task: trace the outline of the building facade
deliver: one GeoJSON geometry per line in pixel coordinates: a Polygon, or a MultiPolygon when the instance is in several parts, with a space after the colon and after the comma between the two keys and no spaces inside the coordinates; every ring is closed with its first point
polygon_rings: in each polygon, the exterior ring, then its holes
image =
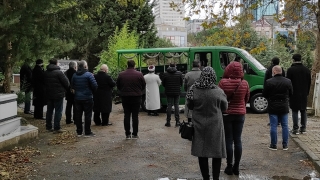
{"type": "Polygon", "coordinates": [[[156,23],[157,32],[157,36],[161,38],[167,39],[171,41],[175,46],[182,47],[186,47],[187,45],[187,32],[185,27],[174,26],[165,24],[158,24],[156,23]]]}
{"type": "Polygon", "coordinates": [[[280,7],[279,0],[261,0],[260,2],[256,0],[240,0],[240,3],[244,5],[244,6],[240,8],[240,13],[242,13],[248,9],[253,5],[257,4],[257,8],[249,11],[252,11],[246,13],[251,13],[253,16],[253,21],[257,21],[261,19],[264,16],[276,15],[279,14],[279,9],[280,7]]]}
{"type": "Polygon", "coordinates": [[[187,33],[197,33],[203,31],[204,29],[202,25],[203,23],[207,22],[211,22],[211,20],[209,19],[195,19],[187,21],[186,26],[187,33]]]}
{"type": "MultiPolygon", "coordinates": [[[[185,22],[184,18],[185,16],[184,12],[180,11],[179,13],[177,10],[173,10],[170,6],[170,3],[175,2],[173,3],[177,4],[181,3],[181,0],[154,0],[156,4],[154,8],[154,14],[156,19],[162,23],[160,24],[165,24],[174,26],[185,27],[185,22]]],[[[180,9],[184,9],[183,7],[180,9]]]]}

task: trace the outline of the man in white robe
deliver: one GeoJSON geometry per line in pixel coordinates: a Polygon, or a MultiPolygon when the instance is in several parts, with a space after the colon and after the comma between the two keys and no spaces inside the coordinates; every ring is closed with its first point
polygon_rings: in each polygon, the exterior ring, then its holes
{"type": "Polygon", "coordinates": [[[144,77],[146,84],[146,108],[148,111],[148,115],[153,116],[158,116],[157,110],[160,109],[160,98],[159,87],[161,83],[161,81],[158,75],[155,74],[155,67],[154,65],[150,65],[148,68],[149,72],[148,74],[144,75],[144,77]]]}

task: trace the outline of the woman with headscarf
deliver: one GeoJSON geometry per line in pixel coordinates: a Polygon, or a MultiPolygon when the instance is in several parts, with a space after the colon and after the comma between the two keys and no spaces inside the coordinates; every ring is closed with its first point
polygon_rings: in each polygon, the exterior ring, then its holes
{"type": "Polygon", "coordinates": [[[227,155],[227,166],[224,172],[229,175],[239,175],[239,164],[241,159],[242,153],[242,146],[241,137],[243,126],[245,120],[246,108],[246,104],[249,100],[250,94],[249,86],[247,81],[243,79],[243,69],[241,63],[234,61],[227,66],[224,73],[223,77],[219,83],[219,87],[224,91],[227,96],[228,102],[228,109],[224,113],[223,119],[225,131],[225,135],[227,155]],[[234,163],[232,166],[233,160],[233,153],[234,155],[234,163]],[[233,143],[234,145],[234,151],[233,148],[233,143]]]}
{"type": "Polygon", "coordinates": [[[148,68],[149,73],[143,76],[146,82],[146,95],[145,93],[146,99],[146,108],[148,111],[148,115],[151,116],[158,116],[157,110],[160,109],[160,98],[159,87],[161,83],[161,81],[158,75],[155,74],[155,67],[154,65],[150,65],[148,68]]]}
{"type": "Polygon", "coordinates": [[[188,92],[186,96],[187,100],[187,105],[189,109],[193,110],[192,118],[192,122],[194,126],[194,135],[192,141],[192,145],[191,154],[198,157],[199,164],[202,176],[204,180],[210,180],[208,158],[212,158],[212,172],[213,180],[218,180],[220,174],[221,160],[226,157],[225,137],[224,133],[223,120],[223,116],[222,112],[228,108],[227,98],[222,89],[215,85],[216,79],[216,75],[214,70],[210,67],[205,67],[202,71],[200,77],[191,87],[188,92]]]}

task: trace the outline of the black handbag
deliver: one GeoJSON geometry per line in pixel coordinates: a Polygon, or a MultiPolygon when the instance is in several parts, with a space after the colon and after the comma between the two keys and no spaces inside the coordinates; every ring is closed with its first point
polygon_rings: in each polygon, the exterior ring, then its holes
{"type": "Polygon", "coordinates": [[[194,127],[192,123],[188,123],[183,121],[184,122],[180,123],[179,132],[180,135],[181,133],[181,138],[185,139],[192,140],[194,133],[194,127]]]}

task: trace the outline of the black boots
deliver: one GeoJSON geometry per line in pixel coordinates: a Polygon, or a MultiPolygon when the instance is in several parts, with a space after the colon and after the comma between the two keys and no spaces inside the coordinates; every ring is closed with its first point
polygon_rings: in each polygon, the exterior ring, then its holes
{"type": "Polygon", "coordinates": [[[164,125],[167,127],[171,127],[170,121],[167,120],[166,124],[164,125]]]}
{"type": "Polygon", "coordinates": [[[239,175],[239,163],[235,163],[233,166],[232,170],[234,175],[239,175]]]}
{"type": "Polygon", "coordinates": [[[181,121],[177,120],[176,121],[175,127],[179,127],[180,126],[180,122],[181,121]]]}
{"type": "Polygon", "coordinates": [[[232,164],[227,164],[227,166],[224,171],[224,173],[226,173],[228,175],[233,175],[233,171],[232,164]]]}

